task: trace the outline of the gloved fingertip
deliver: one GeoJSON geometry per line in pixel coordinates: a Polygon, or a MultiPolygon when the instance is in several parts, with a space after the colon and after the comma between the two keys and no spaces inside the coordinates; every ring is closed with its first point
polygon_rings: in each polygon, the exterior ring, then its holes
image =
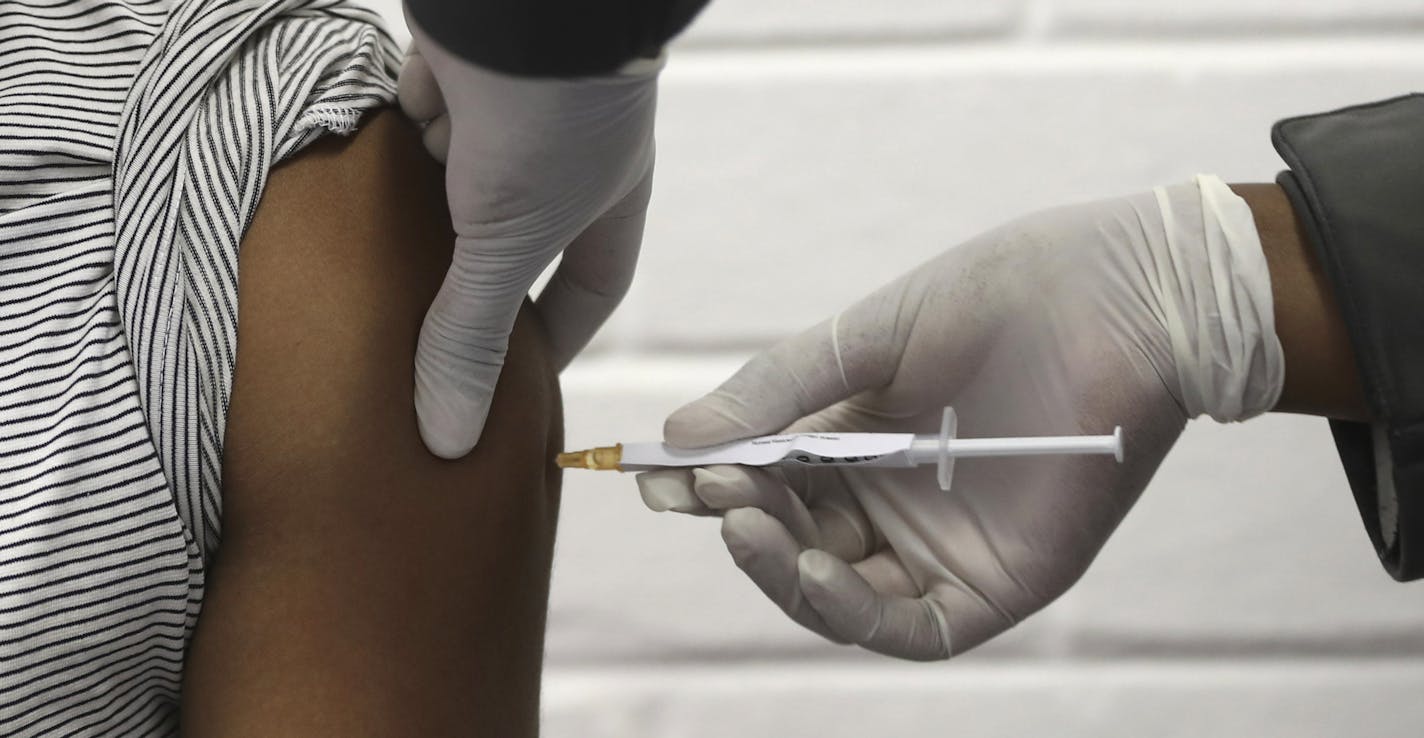
{"type": "Polygon", "coordinates": [[[447,392],[434,392],[417,376],[414,398],[420,435],[428,450],[436,456],[452,460],[462,458],[475,448],[481,436],[488,415],[488,402],[482,398],[474,403],[454,402],[446,400],[451,394],[447,392]]]}
{"type": "Polygon", "coordinates": [[[754,508],[738,508],[729,510],[724,513],[721,533],[724,541],[730,544],[734,541],[739,542],[745,539],[743,533],[749,525],[755,524],[756,520],[765,514],[754,508]]]}
{"type": "Polygon", "coordinates": [[[798,571],[804,582],[813,585],[819,589],[825,589],[835,576],[839,564],[843,564],[829,553],[818,549],[807,549],[801,553],[798,559],[798,571]]]}
{"type": "Polygon", "coordinates": [[[642,499],[647,507],[655,512],[669,511],[687,513],[703,511],[704,507],[692,491],[689,476],[685,470],[668,470],[639,473],[635,478],[642,499]]]}
{"type": "MultiPolygon", "coordinates": [[[[746,507],[755,507],[777,518],[782,518],[778,513],[784,505],[780,497],[786,496],[786,491],[778,486],[774,489],[752,474],[761,472],[742,467],[727,465],[708,466],[692,469],[692,486],[697,498],[710,510],[724,510],[746,507]]],[[[795,527],[787,523],[788,528],[795,527]]]]}
{"type": "Polygon", "coordinates": [[[874,629],[875,625],[869,615],[876,600],[876,593],[847,563],[822,550],[809,548],[800,554],[797,564],[800,587],[807,601],[823,618],[831,629],[846,640],[862,643],[874,629]]]}
{"type": "Polygon", "coordinates": [[[750,503],[744,501],[740,504],[725,504],[729,497],[739,501],[746,495],[738,495],[736,491],[748,481],[744,478],[728,473],[725,466],[721,467],[700,467],[692,469],[693,488],[699,498],[712,508],[743,507],[750,503]]]}
{"type": "Polygon", "coordinates": [[[731,509],[724,514],[721,532],[723,540],[737,565],[744,570],[748,568],[755,556],[758,548],[753,542],[764,536],[758,534],[758,530],[764,530],[767,523],[775,523],[774,519],[759,509],[750,507],[731,509]]]}
{"type": "Polygon", "coordinates": [[[482,423],[473,429],[462,428],[448,419],[429,420],[427,415],[418,413],[420,434],[427,448],[436,456],[450,460],[454,460],[462,458],[472,451],[478,443],[482,430],[482,423]]]}

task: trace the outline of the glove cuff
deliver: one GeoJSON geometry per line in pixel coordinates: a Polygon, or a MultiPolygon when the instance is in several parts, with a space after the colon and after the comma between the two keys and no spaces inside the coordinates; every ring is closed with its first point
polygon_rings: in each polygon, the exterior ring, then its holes
{"type": "Polygon", "coordinates": [[[1182,402],[1189,418],[1206,414],[1221,422],[1245,420],[1270,410],[1278,401],[1284,382],[1284,355],[1274,327],[1273,300],[1268,268],[1249,206],[1215,175],[1198,175],[1192,183],[1154,189],[1163,220],[1165,240],[1148,237],[1157,270],[1159,294],[1175,360],[1182,402]]]}

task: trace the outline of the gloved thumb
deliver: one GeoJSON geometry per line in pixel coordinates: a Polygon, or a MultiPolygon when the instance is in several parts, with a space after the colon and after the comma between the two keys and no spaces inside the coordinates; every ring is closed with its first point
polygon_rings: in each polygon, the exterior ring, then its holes
{"type": "Polygon", "coordinates": [[[867,389],[884,386],[892,379],[903,351],[906,331],[897,319],[902,290],[895,282],[826,321],[755,356],[716,390],[674,412],[665,422],[664,435],[668,444],[688,448],[707,446],[756,435],[775,434],[797,420],[867,389]]]}

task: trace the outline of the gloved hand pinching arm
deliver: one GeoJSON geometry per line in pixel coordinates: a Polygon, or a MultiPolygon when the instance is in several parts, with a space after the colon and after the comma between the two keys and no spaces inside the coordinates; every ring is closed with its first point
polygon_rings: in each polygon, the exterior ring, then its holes
{"type": "Polygon", "coordinates": [[[1245,419],[1273,408],[1283,384],[1283,354],[1274,329],[1271,284],[1250,208],[1217,178],[1205,178],[1139,195],[1040,212],[954,247],[821,324],[757,356],[718,389],[672,414],[664,429],[669,444],[697,447],[755,435],[807,431],[936,432],[944,405],[957,409],[960,437],[1102,434],[1121,424],[1127,444],[1124,463],[1093,455],[960,459],[948,494],[939,490],[933,468],[719,467],[648,472],[637,479],[645,500],[653,509],[723,514],[723,536],[736,564],[796,622],[830,639],[910,659],[942,659],[976,646],[1039,610],[1075,583],[1137,498],[1189,418],[1207,414],[1221,421],[1245,419]]]}
{"type": "Polygon", "coordinates": [[[442,48],[411,19],[414,46],[400,77],[400,101],[409,116],[427,122],[424,139],[430,152],[446,163],[446,187],[456,240],[453,262],[422,327],[415,364],[415,401],[422,438],[433,453],[450,459],[462,456],[477,444],[503,363],[509,333],[519,306],[543,269],[562,253],[563,261],[536,303],[550,334],[555,363],[561,369],[583,348],[626,293],[638,258],[654,168],[653,127],[660,60],[640,60],[609,76],[548,79],[510,76],[482,68],[442,48]]]}

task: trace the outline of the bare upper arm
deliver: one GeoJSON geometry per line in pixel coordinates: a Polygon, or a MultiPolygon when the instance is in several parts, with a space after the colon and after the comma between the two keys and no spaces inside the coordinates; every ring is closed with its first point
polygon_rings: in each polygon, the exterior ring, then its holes
{"type": "Polygon", "coordinates": [[[537,732],[538,680],[559,479],[549,460],[561,442],[560,398],[539,325],[526,306],[516,326],[484,436],[470,456],[452,463],[429,455],[419,438],[412,403],[412,359],[421,319],[448,265],[451,243],[440,169],[421,150],[416,132],[396,114],[383,111],[350,140],[326,138],[273,172],[241,252],[238,360],[225,439],[223,537],[186,667],[183,707],[184,735],[533,735],[537,732]]]}

